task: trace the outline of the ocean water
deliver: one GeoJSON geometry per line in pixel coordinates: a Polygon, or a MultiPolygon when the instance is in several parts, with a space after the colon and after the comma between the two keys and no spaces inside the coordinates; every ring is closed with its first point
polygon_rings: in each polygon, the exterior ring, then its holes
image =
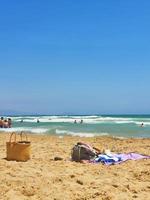
{"type": "Polygon", "coordinates": [[[131,137],[140,138],[138,137],[146,138],[150,138],[150,115],[105,115],[83,116],[41,116],[35,115],[37,116],[5,116],[12,118],[12,128],[4,129],[3,127],[0,131],[5,131],[9,132],[14,131],[26,131],[32,134],[53,134],[62,136],[64,135],[68,135],[86,137],[103,136],[105,135],[117,137],[131,137]],[[144,126],[142,128],[141,125],[143,122],[144,126]],[[84,123],[80,123],[82,119],[84,123]],[[77,123],[74,123],[75,119],[77,123]],[[36,121],[39,120],[39,123],[36,121]]]}

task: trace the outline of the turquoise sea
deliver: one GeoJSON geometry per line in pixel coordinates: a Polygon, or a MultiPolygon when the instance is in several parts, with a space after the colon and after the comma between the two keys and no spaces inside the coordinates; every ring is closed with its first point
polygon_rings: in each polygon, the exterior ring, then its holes
{"type": "Polygon", "coordinates": [[[27,131],[33,134],[53,134],[62,136],[64,135],[68,135],[86,137],[90,137],[108,135],[116,137],[133,137],[137,138],[139,137],[146,138],[150,138],[150,115],[108,115],[74,116],[54,116],[37,115],[35,116],[5,116],[12,118],[12,128],[8,129],[0,129],[0,131],[27,131]],[[144,126],[142,128],[141,125],[143,122],[144,126]],[[39,120],[39,123],[36,122],[39,120]],[[80,122],[83,120],[83,123],[80,122]],[[75,121],[76,119],[76,123],[74,123],[75,121]]]}

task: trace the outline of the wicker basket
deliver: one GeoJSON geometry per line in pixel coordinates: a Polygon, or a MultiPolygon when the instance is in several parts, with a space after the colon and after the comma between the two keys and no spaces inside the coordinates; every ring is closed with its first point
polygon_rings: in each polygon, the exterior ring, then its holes
{"type": "Polygon", "coordinates": [[[11,133],[10,137],[9,142],[6,142],[7,157],[5,158],[8,160],[22,161],[26,161],[30,159],[31,149],[31,143],[32,142],[28,141],[28,138],[26,134],[22,132],[18,135],[20,135],[20,141],[16,141],[16,133],[14,132],[12,133],[11,133]],[[24,134],[26,138],[24,141],[23,138],[23,134],[24,134]],[[12,140],[13,137],[13,142],[12,140]]]}

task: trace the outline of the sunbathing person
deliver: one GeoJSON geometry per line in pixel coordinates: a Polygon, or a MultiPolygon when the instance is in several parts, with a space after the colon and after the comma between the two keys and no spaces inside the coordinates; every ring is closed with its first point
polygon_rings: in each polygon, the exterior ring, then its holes
{"type": "Polygon", "coordinates": [[[72,161],[80,162],[85,163],[101,163],[107,165],[119,164],[128,160],[135,160],[146,159],[150,159],[150,157],[149,155],[145,155],[132,152],[126,153],[116,153],[112,152],[108,149],[106,150],[102,153],[100,153],[100,150],[96,148],[94,148],[88,144],[82,142],[78,142],[73,148],[71,153],[72,161]]]}

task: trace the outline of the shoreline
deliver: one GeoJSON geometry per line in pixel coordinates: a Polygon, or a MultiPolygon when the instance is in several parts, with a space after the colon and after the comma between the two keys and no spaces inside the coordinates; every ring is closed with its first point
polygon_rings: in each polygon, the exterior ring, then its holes
{"type": "Polygon", "coordinates": [[[139,140],[145,139],[143,140],[147,139],[150,140],[150,137],[146,138],[148,137],[124,137],[120,136],[106,135],[93,135],[88,136],[83,134],[82,136],[76,135],[64,134],[60,134],[52,133],[54,134],[45,133],[41,133],[22,131],[0,131],[0,136],[3,135],[9,136],[10,134],[14,132],[19,136],[20,133],[22,132],[26,134],[27,134],[27,136],[32,138],[37,137],[54,137],[62,139],[65,138],[75,138],[81,140],[88,139],[86,140],[102,138],[108,139],[107,138],[113,139],[126,140],[131,139],[136,140],[141,139],[139,140]]]}
{"type": "Polygon", "coordinates": [[[7,131],[2,130],[2,132],[0,129],[0,135],[3,134],[12,134],[10,133],[14,132],[18,134],[21,132],[23,132],[27,134],[29,135],[27,136],[48,136],[64,138],[62,137],[68,137],[83,138],[83,139],[86,138],[104,138],[102,137],[106,138],[104,137],[109,138],[114,138],[122,140],[127,139],[150,139],[150,135],[149,137],[141,137],[143,136],[136,137],[130,136],[132,137],[126,136],[127,137],[122,136],[118,136],[103,134],[102,135],[98,134],[89,133],[89,135],[87,134],[84,135],[84,132],[82,135],[78,135],[64,134],[48,133],[44,132],[42,133],[41,131],[41,133],[26,131],[9,131],[7,128],[7,131]]]}
{"type": "Polygon", "coordinates": [[[86,137],[68,136],[61,137],[57,136],[33,134],[27,134],[31,142],[32,151],[30,161],[24,162],[8,161],[4,159],[6,156],[6,143],[9,139],[9,134],[5,132],[0,134],[0,156],[1,160],[0,189],[1,196],[3,200],[9,199],[22,200],[30,199],[31,200],[39,199],[52,200],[68,200],[93,199],[100,200],[98,199],[108,200],[135,199],[143,200],[148,199],[150,191],[150,174],[149,170],[150,166],[150,159],[139,160],[137,161],[130,160],[118,165],[107,166],[100,164],[83,164],[70,161],[71,149],[78,141],[83,141],[92,145],[102,150],[109,149],[114,152],[121,153],[135,152],[150,156],[150,138],[144,138],[140,139],[130,138],[120,139],[107,136],[94,137],[88,138],[86,137]],[[54,161],[54,157],[58,157],[57,156],[64,159],[59,161],[54,161]]]}

